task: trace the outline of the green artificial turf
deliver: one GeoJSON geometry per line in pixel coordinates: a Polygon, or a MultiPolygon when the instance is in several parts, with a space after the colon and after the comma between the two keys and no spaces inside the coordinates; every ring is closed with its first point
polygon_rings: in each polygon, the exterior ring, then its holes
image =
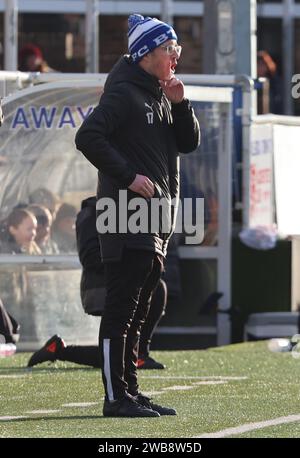
{"type": "MultiPolygon", "coordinates": [[[[46,437],[66,437],[70,438],[85,437],[108,438],[117,437],[152,438],[189,438],[251,423],[270,420],[291,415],[300,415],[300,359],[294,359],[290,353],[272,353],[268,350],[266,342],[252,342],[205,350],[191,351],[153,352],[151,355],[168,366],[165,370],[138,371],[142,392],[157,392],[153,397],[156,403],[177,408],[178,416],[145,419],[111,418],[103,418],[102,411],[103,388],[99,370],[64,362],[46,363],[35,367],[31,370],[25,369],[29,354],[19,353],[12,357],[0,359],[0,437],[46,437]],[[83,406],[67,406],[71,403],[95,403],[83,406]],[[5,416],[13,417],[22,416],[27,418],[5,419],[5,416]],[[229,380],[223,377],[234,377],[229,380]]],[[[300,437],[300,421],[290,423],[271,426],[233,435],[228,437],[300,437]]]]}

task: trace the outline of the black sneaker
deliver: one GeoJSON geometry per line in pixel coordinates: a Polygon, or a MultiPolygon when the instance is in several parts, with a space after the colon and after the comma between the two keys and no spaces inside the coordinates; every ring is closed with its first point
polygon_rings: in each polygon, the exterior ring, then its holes
{"type": "Polygon", "coordinates": [[[141,405],[147,408],[157,412],[162,416],[165,415],[177,415],[177,413],[175,409],[161,406],[150,401],[152,399],[146,396],[141,393],[138,394],[138,395],[133,398],[141,405]]]}
{"type": "Polygon", "coordinates": [[[138,359],[137,364],[137,369],[165,369],[165,365],[156,361],[152,358],[150,356],[144,357],[140,356],[138,359]]]}
{"type": "Polygon", "coordinates": [[[38,364],[48,361],[54,362],[57,358],[57,355],[60,350],[66,347],[64,341],[58,335],[54,335],[47,341],[43,347],[34,353],[31,357],[28,362],[27,367],[32,367],[38,364]]]}
{"type": "Polygon", "coordinates": [[[158,417],[161,415],[156,411],[152,410],[152,409],[142,405],[138,402],[136,402],[135,398],[128,395],[122,399],[110,402],[106,400],[104,401],[103,412],[103,416],[108,417],[158,417]]]}

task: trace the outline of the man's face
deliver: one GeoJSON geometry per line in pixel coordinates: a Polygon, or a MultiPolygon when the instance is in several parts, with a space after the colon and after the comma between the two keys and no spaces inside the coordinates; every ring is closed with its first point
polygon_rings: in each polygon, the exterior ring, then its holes
{"type": "Polygon", "coordinates": [[[172,50],[172,46],[177,46],[176,40],[169,40],[153,50],[153,51],[144,57],[149,61],[147,62],[148,68],[148,72],[160,80],[166,81],[172,79],[180,56],[180,52],[176,51],[176,49],[172,50]]]}

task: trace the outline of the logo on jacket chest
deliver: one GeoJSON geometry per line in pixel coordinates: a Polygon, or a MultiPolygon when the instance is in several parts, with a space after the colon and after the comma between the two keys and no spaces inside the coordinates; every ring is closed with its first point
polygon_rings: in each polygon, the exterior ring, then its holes
{"type": "Polygon", "coordinates": [[[148,124],[153,124],[154,117],[153,104],[149,105],[149,104],[145,102],[146,114],[146,116],[148,124]]]}

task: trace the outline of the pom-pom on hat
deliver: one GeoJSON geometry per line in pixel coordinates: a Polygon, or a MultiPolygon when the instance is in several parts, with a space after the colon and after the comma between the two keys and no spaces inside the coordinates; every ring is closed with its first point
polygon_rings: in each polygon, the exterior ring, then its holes
{"type": "Polygon", "coordinates": [[[27,43],[29,44],[25,44],[20,51],[20,59],[22,60],[26,58],[31,55],[33,55],[38,58],[43,59],[43,55],[41,49],[37,46],[31,43],[27,43]]]}
{"type": "Polygon", "coordinates": [[[177,41],[177,36],[173,28],[169,25],[154,18],[148,17],[144,18],[141,14],[131,14],[128,19],[128,46],[131,57],[135,63],[139,62],[145,55],[154,50],[154,49],[167,41],[172,39],[177,41]]]}

